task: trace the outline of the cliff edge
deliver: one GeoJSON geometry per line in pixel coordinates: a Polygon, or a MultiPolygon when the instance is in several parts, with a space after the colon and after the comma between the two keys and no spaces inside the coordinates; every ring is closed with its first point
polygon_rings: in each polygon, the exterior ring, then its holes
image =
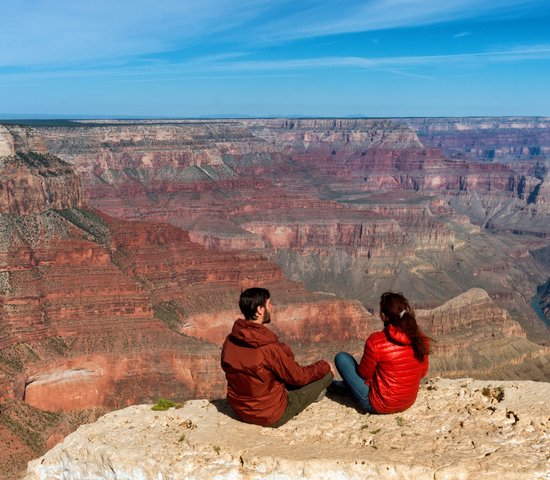
{"type": "Polygon", "coordinates": [[[450,380],[437,378],[422,386],[416,404],[406,412],[393,415],[362,415],[342,397],[325,398],[279,429],[262,428],[237,421],[224,401],[191,400],[181,408],[158,412],[147,405],[135,406],[107,414],[94,424],[82,426],[44,456],[29,463],[27,480],[64,479],[235,479],[361,479],[369,478],[462,479],[476,478],[523,479],[550,479],[550,403],[550,384],[526,381],[488,382],[468,379],[450,380]]]}

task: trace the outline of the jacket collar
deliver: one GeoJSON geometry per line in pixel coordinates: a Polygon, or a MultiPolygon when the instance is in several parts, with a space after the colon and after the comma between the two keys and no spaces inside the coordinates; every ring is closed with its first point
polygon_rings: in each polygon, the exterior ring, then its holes
{"type": "Polygon", "coordinates": [[[230,336],[238,343],[247,346],[255,348],[278,341],[277,335],[264,325],[243,319],[237,319],[234,324],[230,336]]]}
{"type": "Polygon", "coordinates": [[[384,331],[388,340],[394,343],[402,345],[410,345],[411,343],[410,339],[404,331],[391,324],[386,325],[387,321],[384,325],[385,325],[384,331]]]}

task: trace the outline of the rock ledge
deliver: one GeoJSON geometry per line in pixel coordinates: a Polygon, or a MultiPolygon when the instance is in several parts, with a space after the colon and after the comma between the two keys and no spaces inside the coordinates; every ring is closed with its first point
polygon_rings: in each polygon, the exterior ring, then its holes
{"type": "Polygon", "coordinates": [[[361,415],[349,403],[339,397],[323,399],[277,430],[239,423],[233,416],[224,401],[195,400],[186,402],[183,408],[156,412],[146,405],[136,406],[108,414],[95,423],[81,427],[41,458],[29,463],[27,480],[48,479],[95,480],[258,479],[364,479],[368,478],[462,479],[486,478],[513,479],[550,479],[550,383],[522,381],[513,382],[434,379],[421,388],[416,404],[406,412],[394,415],[361,415]]]}

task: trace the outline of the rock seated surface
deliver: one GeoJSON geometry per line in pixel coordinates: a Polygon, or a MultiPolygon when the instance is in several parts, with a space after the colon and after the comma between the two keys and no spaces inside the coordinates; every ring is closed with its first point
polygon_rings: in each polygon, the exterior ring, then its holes
{"type": "Polygon", "coordinates": [[[279,429],[264,428],[239,422],[224,401],[191,400],[178,409],[154,412],[149,405],[134,406],[108,414],[95,423],[81,427],[41,458],[29,463],[26,480],[47,479],[164,479],[361,479],[370,478],[461,479],[474,478],[529,479],[548,478],[550,467],[548,456],[550,449],[550,384],[526,381],[488,382],[468,379],[450,380],[437,378],[422,386],[416,404],[404,413],[392,415],[362,415],[343,397],[325,398],[279,429]]]}

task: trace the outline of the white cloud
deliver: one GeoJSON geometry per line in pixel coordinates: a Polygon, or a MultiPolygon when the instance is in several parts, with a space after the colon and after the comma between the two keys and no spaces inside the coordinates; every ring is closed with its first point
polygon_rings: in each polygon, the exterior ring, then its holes
{"type": "Polygon", "coordinates": [[[11,0],[2,4],[2,14],[0,18],[0,66],[22,66],[84,62],[90,60],[102,60],[163,52],[192,45],[207,36],[234,29],[259,14],[275,0],[189,0],[93,0],[11,0]]]}
{"type": "Polygon", "coordinates": [[[144,82],[182,78],[188,79],[229,78],[245,78],[267,76],[296,76],[313,69],[349,70],[353,69],[385,71],[397,75],[425,79],[431,79],[433,74],[431,68],[458,65],[466,67],[494,63],[506,63],[528,61],[550,61],[550,44],[521,45],[484,52],[442,55],[397,56],[389,57],[333,56],[322,57],[274,60],[244,60],[246,54],[242,52],[232,52],[218,56],[208,56],[184,62],[174,63],[151,62],[132,67],[114,65],[107,68],[93,68],[56,70],[6,74],[0,75],[0,85],[4,86],[25,84],[34,85],[54,83],[59,80],[69,80],[75,83],[98,81],[103,83],[144,82]]]}
{"type": "Polygon", "coordinates": [[[10,0],[3,2],[0,22],[0,66],[40,67],[46,65],[74,65],[89,62],[109,62],[113,60],[158,54],[175,50],[194,47],[199,51],[205,41],[214,41],[222,55],[229,41],[238,48],[249,48],[306,37],[420,25],[477,17],[484,15],[498,15],[535,5],[541,5],[541,0],[345,0],[243,0],[10,0]]]}
{"type": "Polygon", "coordinates": [[[337,0],[326,0],[307,10],[303,10],[291,17],[270,25],[270,31],[266,34],[278,38],[298,38],[368,31],[393,28],[410,27],[433,24],[454,20],[461,20],[488,15],[494,16],[505,15],[512,11],[517,11],[541,4],[541,0],[379,0],[342,2],[337,0]],[[290,24],[293,28],[284,28],[290,24]]]}
{"type": "MultiPolygon", "coordinates": [[[[382,57],[354,57],[348,56],[311,58],[269,61],[238,61],[213,65],[213,69],[224,70],[290,70],[316,68],[331,68],[336,67],[347,68],[352,67],[368,69],[393,68],[402,68],[433,65],[442,65],[455,63],[470,64],[493,62],[514,62],[534,60],[550,60],[550,44],[517,46],[506,49],[483,52],[442,55],[429,55],[382,57]]],[[[395,73],[406,74],[406,72],[399,72],[395,73]]]]}

